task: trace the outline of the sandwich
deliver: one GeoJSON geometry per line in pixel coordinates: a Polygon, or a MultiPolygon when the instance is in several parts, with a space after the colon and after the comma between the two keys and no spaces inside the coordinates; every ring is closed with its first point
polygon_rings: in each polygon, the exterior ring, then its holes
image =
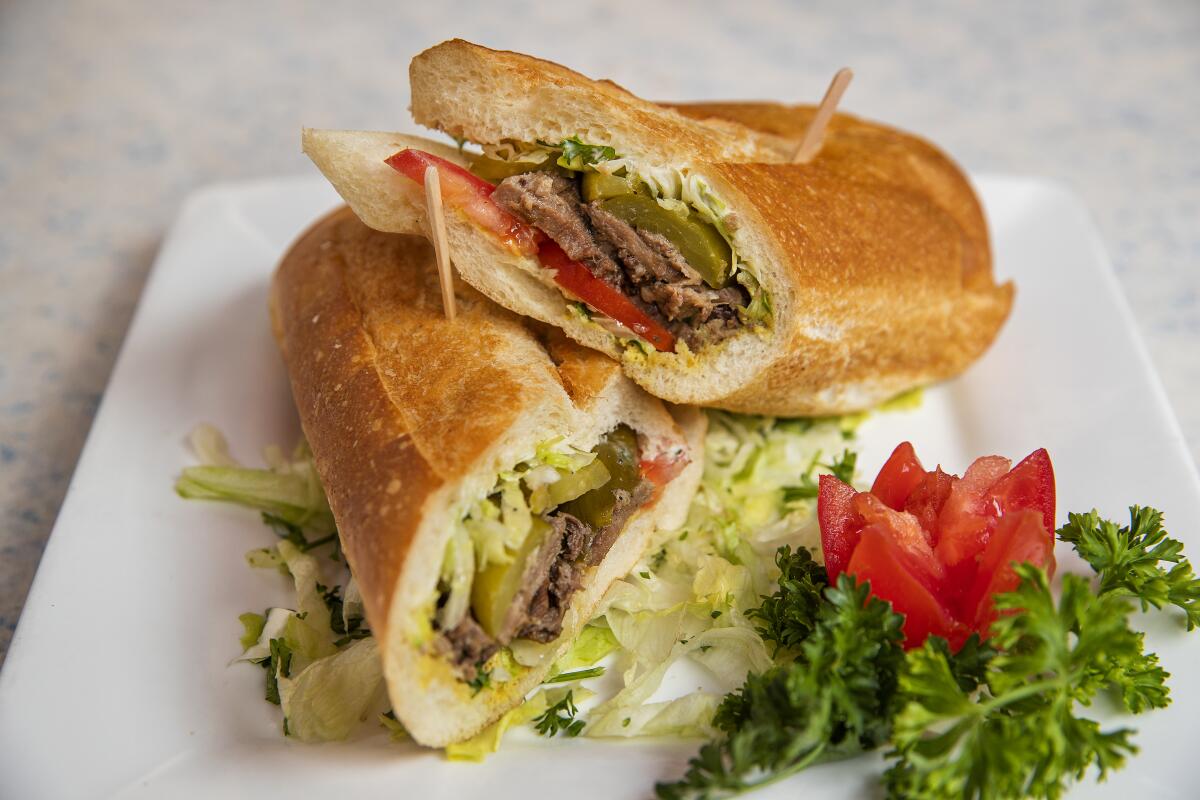
{"type": "Polygon", "coordinates": [[[437,747],[473,736],[536,688],[590,618],[607,587],[635,565],[655,528],[680,525],[699,480],[704,417],[696,410],[669,410],[628,380],[610,358],[505,310],[461,282],[456,283],[457,320],[444,317],[432,247],[423,237],[376,232],[344,208],[315,223],[284,256],[273,279],[270,298],[271,324],[288,370],[297,409],[379,652],[392,710],[415,741],[437,747]]]}
{"type": "Polygon", "coordinates": [[[381,231],[419,230],[424,170],[436,165],[444,190],[451,257],[463,279],[504,307],[560,328],[574,340],[614,357],[632,379],[659,398],[750,413],[794,416],[842,413],[868,408],[911,388],[956,375],[986,351],[1009,313],[1014,287],[994,281],[986,227],[978,201],[962,172],[937,149],[914,136],[842,115],[828,131],[820,154],[806,163],[792,163],[801,111],[764,104],[665,107],[639,98],[609,81],[594,81],[553,63],[453,40],[415,56],[410,68],[414,120],[479,148],[477,154],[397,134],[306,130],[303,148],[365,223],[381,231]]]}

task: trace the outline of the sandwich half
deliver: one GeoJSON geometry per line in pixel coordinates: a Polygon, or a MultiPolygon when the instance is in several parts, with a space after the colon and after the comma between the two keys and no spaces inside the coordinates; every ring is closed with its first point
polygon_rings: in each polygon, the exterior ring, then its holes
{"type": "Polygon", "coordinates": [[[270,293],[273,328],[288,370],[300,419],[338,527],[343,550],[363,597],[367,618],[378,641],[393,712],[417,742],[436,747],[469,738],[518,703],[540,682],[586,623],[609,584],[632,569],[655,528],[681,525],[700,476],[704,419],[700,412],[680,410],[678,422],[662,403],[631,383],[610,358],[567,340],[559,331],[521,319],[459,281],[455,286],[459,315],[453,323],[444,317],[432,250],[425,238],[372,231],[345,208],[319,221],[295,243],[277,268],[270,293]]]}
{"type": "Polygon", "coordinates": [[[563,329],[572,339],[617,358],[629,376],[659,398],[752,413],[798,415],[842,413],[870,407],[904,390],[958,374],[987,349],[1009,313],[1014,288],[994,282],[986,227],[977,199],[960,170],[935,147],[913,136],[840,114],[817,157],[804,164],[790,163],[805,110],[761,103],[666,107],[640,99],[609,81],[594,81],[553,63],[454,40],[420,53],[409,67],[415,121],[480,147],[477,155],[396,134],[305,130],[304,149],[366,224],[385,231],[419,231],[423,172],[437,166],[446,203],[452,260],[465,280],[501,305],[563,329]]]}

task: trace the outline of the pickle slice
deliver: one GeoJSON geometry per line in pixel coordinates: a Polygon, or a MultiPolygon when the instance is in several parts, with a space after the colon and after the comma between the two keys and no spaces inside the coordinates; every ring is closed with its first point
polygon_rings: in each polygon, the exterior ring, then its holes
{"type": "Polygon", "coordinates": [[[587,172],[582,175],[581,184],[582,195],[585,202],[591,202],[610,198],[622,195],[635,193],[635,189],[632,183],[628,178],[597,172],[587,172]]]}
{"type": "Polygon", "coordinates": [[[511,176],[539,170],[542,164],[525,161],[508,161],[500,159],[494,159],[481,155],[476,157],[470,162],[469,169],[473,174],[487,181],[497,183],[511,176]]]}
{"type": "Polygon", "coordinates": [[[569,513],[598,530],[611,522],[616,500],[613,492],[619,488],[630,492],[636,487],[641,477],[636,434],[627,426],[622,425],[607,434],[596,449],[598,463],[602,463],[611,476],[607,483],[563,505],[562,510],[569,513]]]}
{"type": "Polygon", "coordinates": [[[522,586],[522,582],[527,564],[531,558],[535,557],[539,548],[554,528],[540,517],[533,517],[532,527],[511,563],[491,565],[475,575],[471,595],[471,607],[475,618],[488,634],[500,640],[509,610],[522,586]]]}
{"type": "Polygon", "coordinates": [[[532,492],[529,500],[531,511],[535,514],[539,514],[575,499],[588,492],[603,486],[610,480],[610,474],[604,463],[597,459],[573,473],[565,475],[553,483],[540,486],[532,492]]]}
{"type": "Polygon", "coordinates": [[[651,197],[634,194],[622,194],[599,201],[600,207],[633,227],[662,235],[678,248],[687,262],[711,288],[722,288],[728,284],[732,269],[732,252],[727,242],[714,227],[693,212],[686,218],[663,208],[651,197]]]}

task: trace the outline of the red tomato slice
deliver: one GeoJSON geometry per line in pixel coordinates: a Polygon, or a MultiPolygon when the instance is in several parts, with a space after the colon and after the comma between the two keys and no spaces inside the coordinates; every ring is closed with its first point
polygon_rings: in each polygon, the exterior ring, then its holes
{"type": "Polygon", "coordinates": [[[537,230],[514,217],[491,200],[494,185],[475,176],[464,168],[438,156],[415,149],[405,149],[385,159],[385,163],[423,187],[426,168],[433,166],[437,168],[444,202],[460,209],[476,224],[500,237],[505,243],[526,255],[532,255],[538,251],[538,242],[542,235],[537,230]]]}
{"type": "Polygon", "coordinates": [[[640,460],[640,467],[642,475],[657,487],[663,487],[680,474],[690,461],[685,454],[680,454],[673,457],[665,454],[654,460],[640,460]]]}
{"type": "Polygon", "coordinates": [[[910,442],[905,441],[898,445],[881,469],[872,486],[870,492],[890,508],[899,511],[904,509],[906,500],[925,477],[926,473],[910,442]]]}
{"type": "Polygon", "coordinates": [[[563,288],[600,312],[612,318],[651,343],[658,351],[673,352],[676,339],[671,333],[632,302],[626,295],[594,275],[581,263],[571,260],[557,244],[549,239],[542,243],[539,255],[543,265],[555,272],[555,280],[563,288]]]}
{"type": "Polygon", "coordinates": [[[891,602],[895,611],[905,616],[903,628],[905,636],[904,648],[909,649],[919,646],[930,635],[942,636],[949,640],[952,648],[958,648],[968,635],[967,629],[953,618],[949,612],[909,569],[907,556],[898,544],[876,526],[869,526],[862,531],[861,538],[845,571],[861,580],[870,581],[872,594],[891,602]]]}
{"type": "Polygon", "coordinates": [[[923,529],[934,535],[937,529],[937,520],[954,484],[960,480],[957,476],[946,474],[939,466],[932,472],[928,472],[912,491],[905,502],[903,510],[916,516],[923,529]]]}
{"type": "Polygon", "coordinates": [[[853,501],[857,493],[855,489],[832,475],[822,474],[819,479],[817,512],[826,570],[831,583],[836,581],[837,576],[846,568],[858,543],[864,520],[853,510],[853,501]]]}
{"type": "Polygon", "coordinates": [[[962,618],[985,638],[996,615],[992,600],[995,594],[1013,591],[1019,584],[1019,578],[1012,567],[1014,563],[1028,562],[1044,568],[1053,576],[1056,564],[1053,552],[1054,536],[1043,525],[1041,512],[1036,510],[1023,510],[1003,515],[984,550],[974,582],[965,597],[962,618]]]}
{"type": "Polygon", "coordinates": [[[1055,512],[1056,498],[1053,468],[1047,451],[1043,448],[1033,452],[997,481],[988,491],[988,498],[996,515],[1003,515],[1019,510],[1030,509],[1040,511],[1045,530],[1052,533],[1055,529],[1055,512]]]}
{"type": "Polygon", "coordinates": [[[998,456],[985,456],[975,460],[960,480],[954,484],[938,517],[935,548],[939,558],[948,567],[953,567],[978,555],[983,549],[995,519],[988,514],[989,508],[985,493],[1008,471],[1011,463],[1008,459],[998,456]]]}
{"type": "Polygon", "coordinates": [[[942,581],[945,576],[945,568],[936,558],[930,543],[929,534],[923,530],[915,516],[888,508],[880,499],[870,493],[859,493],[852,500],[852,508],[865,522],[864,531],[874,529],[884,534],[904,552],[909,570],[934,596],[940,595],[942,581]]]}

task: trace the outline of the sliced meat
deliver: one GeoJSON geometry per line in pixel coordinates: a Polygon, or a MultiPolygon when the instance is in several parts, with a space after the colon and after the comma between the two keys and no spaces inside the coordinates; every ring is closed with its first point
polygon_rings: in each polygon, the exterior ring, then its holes
{"type": "MultiPolygon", "coordinates": [[[[550,550],[555,556],[541,580],[525,585],[536,587],[528,596],[528,604],[523,606],[523,612],[516,635],[543,643],[555,640],[562,631],[562,621],[571,596],[580,586],[584,571],[583,558],[589,550],[594,534],[592,528],[568,513],[558,512],[547,517],[557,535],[548,538],[548,542],[558,541],[558,549],[550,550]]],[[[524,589],[517,597],[525,595],[524,589]]]]}
{"type": "Polygon", "coordinates": [[[451,660],[458,668],[465,681],[472,681],[477,675],[478,667],[488,660],[499,648],[499,644],[489,636],[471,615],[467,614],[459,624],[451,630],[443,632],[442,637],[451,660]]]}
{"type": "Polygon", "coordinates": [[[749,299],[740,287],[733,286],[715,290],[706,285],[672,242],[660,234],[634,228],[605,210],[597,202],[584,207],[598,237],[609,241],[620,260],[635,297],[665,320],[673,333],[694,348],[719,340],[736,331],[741,326],[735,308],[745,306],[749,299]],[[715,324],[709,324],[712,319],[722,320],[715,324]]]}
{"type": "Polygon", "coordinates": [[[503,180],[492,194],[492,200],[506,210],[542,231],[558,244],[570,258],[586,265],[592,273],[616,286],[621,285],[623,275],[611,252],[593,233],[584,216],[576,182],[572,179],[552,172],[538,171],[515,175],[503,180]]]}
{"type": "Polygon", "coordinates": [[[584,264],[592,273],[633,299],[636,304],[694,349],[725,339],[742,326],[736,310],[749,302],[748,294],[738,285],[716,290],[708,287],[672,242],[659,234],[634,228],[601,207],[598,203],[582,204],[576,180],[557,173],[541,171],[514,175],[502,181],[491,196],[497,204],[547,234],[571,258],[584,264]]]}
{"type": "Polygon", "coordinates": [[[698,283],[699,279],[683,259],[678,250],[663,237],[653,234],[641,234],[627,223],[605,210],[597,203],[586,205],[586,212],[598,236],[608,240],[616,251],[630,281],[635,287],[654,280],[674,282],[698,283]],[[669,260],[669,253],[660,252],[650,241],[651,235],[665,243],[678,258],[678,263],[674,264],[669,260]]]}

